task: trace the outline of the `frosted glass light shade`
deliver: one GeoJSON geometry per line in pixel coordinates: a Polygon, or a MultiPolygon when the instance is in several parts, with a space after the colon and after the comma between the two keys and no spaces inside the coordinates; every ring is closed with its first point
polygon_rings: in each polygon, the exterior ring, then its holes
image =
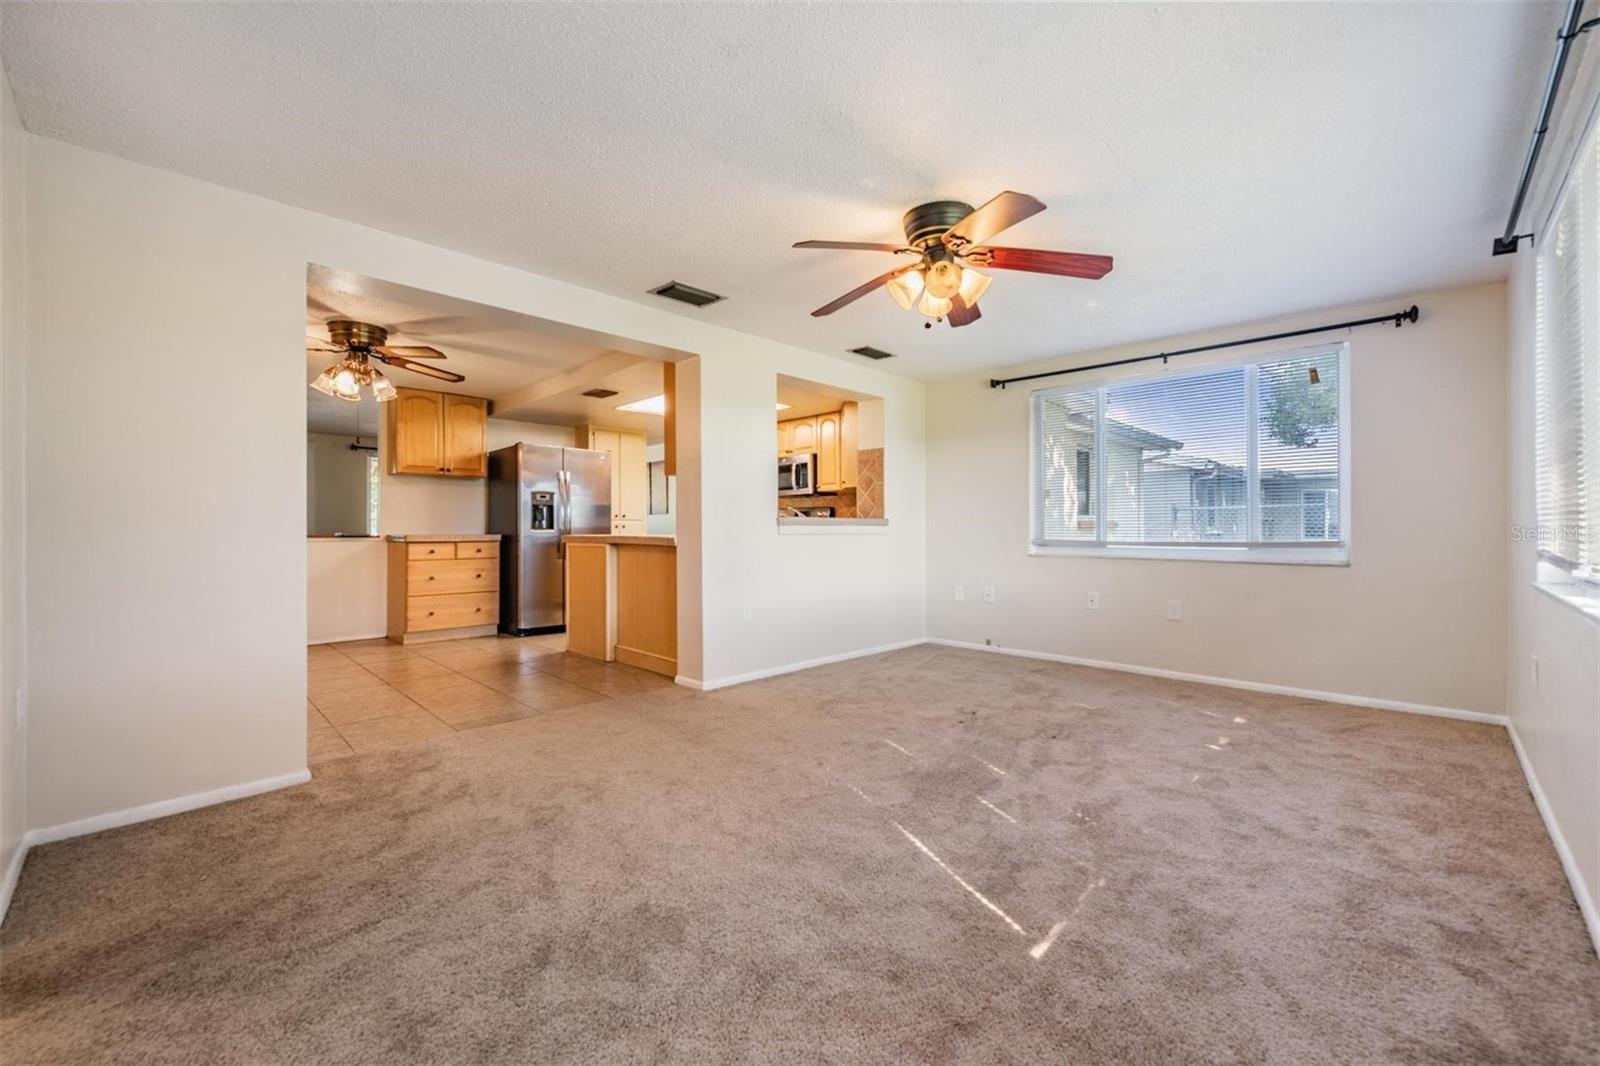
{"type": "Polygon", "coordinates": [[[923,290],[925,283],[921,269],[905,273],[887,283],[886,288],[890,295],[901,308],[909,310],[923,290]]]}
{"type": "Polygon", "coordinates": [[[974,307],[990,285],[992,278],[969,267],[964,270],[959,292],[960,296],[967,307],[974,307]]]}
{"type": "Polygon", "coordinates": [[[930,266],[926,282],[927,292],[937,299],[947,299],[957,294],[960,288],[962,279],[962,268],[951,260],[942,260],[930,266]]]}
{"type": "Polygon", "coordinates": [[[380,402],[393,400],[397,394],[395,387],[381,372],[375,370],[371,371],[371,384],[376,399],[380,402]]]}
{"type": "Polygon", "coordinates": [[[927,316],[933,318],[943,317],[950,311],[952,304],[950,299],[936,297],[929,291],[924,293],[917,307],[918,311],[927,316]]]}

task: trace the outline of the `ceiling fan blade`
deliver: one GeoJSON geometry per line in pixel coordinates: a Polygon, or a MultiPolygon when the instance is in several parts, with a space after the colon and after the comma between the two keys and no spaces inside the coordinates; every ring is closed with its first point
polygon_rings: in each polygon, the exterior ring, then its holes
{"type": "Polygon", "coordinates": [[[974,265],[999,269],[1023,271],[1098,280],[1112,270],[1114,260],[1110,256],[1042,250],[1001,247],[981,247],[968,249],[963,256],[974,265]]]}
{"type": "Polygon", "coordinates": [[[447,382],[458,383],[466,380],[464,376],[426,364],[416,363],[403,357],[384,354],[375,352],[373,357],[387,365],[438,379],[447,382]]]}
{"type": "Polygon", "coordinates": [[[792,248],[883,251],[897,253],[915,252],[915,249],[895,244],[875,242],[860,242],[809,240],[795,243],[792,248]]]}
{"type": "Polygon", "coordinates": [[[1001,231],[1044,210],[1047,206],[1031,195],[1005,190],[951,227],[942,238],[947,246],[971,245],[980,244],[1001,231]]]}
{"type": "Polygon", "coordinates": [[[811,312],[813,317],[821,317],[832,313],[871,292],[897,277],[916,268],[917,263],[912,263],[889,271],[858,287],[829,303],[811,312]]]}
{"type": "Polygon", "coordinates": [[[442,360],[448,358],[445,354],[437,349],[427,346],[398,346],[384,345],[375,347],[371,350],[390,355],[396,355],[404,358],[419,359],[437,359],[442,360]]]}
{"type": "Polygon", "coordinates": [[[970,324],[981,317],[981,311],[976,304],[968,306],[960,296],[951,296],[951,308],[945,317],[953,329],[970,324]]]}

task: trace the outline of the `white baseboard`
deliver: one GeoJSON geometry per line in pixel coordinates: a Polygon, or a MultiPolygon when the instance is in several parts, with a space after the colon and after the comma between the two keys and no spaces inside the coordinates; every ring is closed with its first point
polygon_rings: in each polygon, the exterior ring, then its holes
{"type": "Polygon", "coordinates": [[[120,827],[305,783],[312,779],[309,770],[305,769],[298,772],[225,787],[108,813],[40,829],[30,830],[24,838],[29,847],[120,827]]]}
{"type": "Polygon", "coordinates": [[[1509,722],[1507,727],[1512,743],[1537,809],[1543,820],[1552,841],[1597,953],[1600,953],[1600,911],[1571,850],[1557,822],[1552,808],[1542,788],[1513,722],[1509,722]]]}
{"type": "Polygon", "coordinates": [[[0,879],[0,923],[4,920],[30,844],[25,833],[14,850],[0,879]]]}
{"type": "Polygon", "coordinates": [[[929,637],[929,643],[1014,656],[1244,690],[1284,695],[1350,705],[1457,719],[1505,726],[1508,722],[1507,715],[1443,707],[1219,677],[1014,648],[929,637]]]}
{"type": "Polygon", "coordinates": [[[926,643],[924,637],[907,640],[783,665],[733,676],[704,681],[680,676],[675,678],[675,683],[694,689],[709,691],[830,664],[889,652],[926,643]]]}

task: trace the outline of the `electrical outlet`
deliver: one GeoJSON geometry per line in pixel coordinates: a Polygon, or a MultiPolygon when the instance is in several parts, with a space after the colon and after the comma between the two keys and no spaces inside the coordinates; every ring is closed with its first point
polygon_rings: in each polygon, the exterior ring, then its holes
{"type": "Polygon", "coordinates": [[[1167,608],[1167,619],[1173,621],[1181,621],[1183,617],[1182,606],[1182,602],[1178,600],[1169,600],[1167,608]]]}
{"type": "Polygon", "coordinates": [[[1101,599],[1099,591],[1090,591],[1087,595],[1086,605],[1088,609],[1095,610],[1099,609],[1101,604],[1101,599]]]}
{"type": "Polygon", "coordinates": [[[1534,689],[1538,690],[1540,683],[1540,664],[1537,655],[1531,657],[1531,684],[1534,689]]]}
{"type": "Polygon", "coordinates": [[[995,588],[991,585],[985,585],[983,588],[983,601],[986,603],[995,603],[995,588]]]}
{"type": "Polygon", "coordinates": [[[742,603],[742,621],[748,623],[752,621],[753,617],[753,605],[749,602],[742,603]]]}
{"type": "Polygon", "coordinates": [[[965,602],[965,591],[964,586],[957,583],[954,587],[954,602],[965,602]]]}

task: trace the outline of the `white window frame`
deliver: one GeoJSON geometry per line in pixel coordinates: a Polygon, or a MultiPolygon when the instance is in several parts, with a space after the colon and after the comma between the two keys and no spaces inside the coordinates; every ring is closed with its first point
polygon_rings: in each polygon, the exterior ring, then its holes
{"type": "MultiPolygon", "coordinates": [[[[1351,555],[1351,360],[1349,341],[1249,354],[1202,362],[1183,368],[1178,374],[1201,373],[1243,365],[1250,368],[1246,381],[1247,468],[1254,472],[1258,463],[1257,366],[1316,355],[1335,354],[1339,362],[1339,541],[1325,544],[1261,542],[1236,546],[1141,545],[1110,542],[1106,540],[1104,499],[1105,449],[1100,444],[1104,420],[1104,391],[1096,391],[1096,479],[1091,495],[1095,502],[1096,538],[1093,542],[1036,544],[1034,538],[1039,505],[1036,473],[1040,438],[1036,399],[1041,395],[1069,394],[1174,376],[1171,370],[1139,373],[1114,372],[1083,376],[1069,384],[1036,389],[1029,394],[1028,439],[1028,555],[1038,557],[1151,559],[1266,564],[1349,566],[1351,555]]],[[[1246,477],[1249,528],[1253,539],[1260,536],[1259,476],[1246,477]]]]}
{"type": "MultiPolygon", "coordinates": [[[[1535,302],[1532,372],[1535,380],[1531,383],[1534,396],[1538,394],[1539,355],[1539,335],[1544,327],[1538,316],[1537,303],[1541,278],[1539,269],[1554,231],[1553,223],[1564,206],[1571,187],[1573,172],[1593,143],[1600,139],[1600,99],[1597,99],[1566,163],[1557,192],[1536,231],[1534,277],[1535,302]]],[[[1564,561],[1551,558],[1538,547],[1535,535],[1535,565],[1531,583],[1535,589],[1576,610],[1593,620],[1600,621],[1600,582],[1571,570],[1564,561]]],[[[1536,525],[1539,520],[1537,513],[1538,454],[1536,445],[1533,451],[1536,525]]],[[[1535,409],[1534,417],[1536,435],[1538,414],[1535,409]]]]}

